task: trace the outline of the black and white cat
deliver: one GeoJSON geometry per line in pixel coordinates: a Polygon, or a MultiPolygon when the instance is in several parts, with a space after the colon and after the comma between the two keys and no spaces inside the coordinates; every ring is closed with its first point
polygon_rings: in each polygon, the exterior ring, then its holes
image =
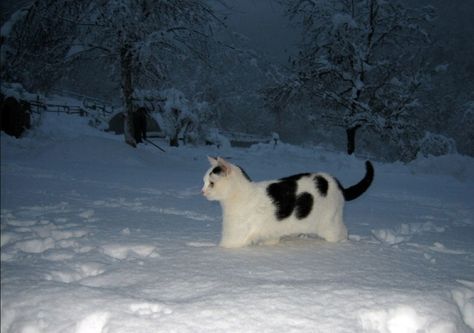
{"type": "Polygon", "coordinates": [[[374,169],[370,162],[366,161],[366,174],[360,182],[349,188],[343,188],[336,178],[324,173],[304,173],[276,180],[259,182],[252,182],[243,169],[220,158],[214,158],[208,157],[211,167],[204,176],[204,185],[202,192],[207,199],[220,202],[223,212],[223,225],[220,246],[228,248],[236,248],[258,243],[269,244],[277,244],[281,237],[300,234],[315,234],[330,242],[335,242],[347,239],[347,230],[343,220],[343,210],[344,202],[352,200],[358,197],[368,189],[372,182],[374,175],[374,169]]]}

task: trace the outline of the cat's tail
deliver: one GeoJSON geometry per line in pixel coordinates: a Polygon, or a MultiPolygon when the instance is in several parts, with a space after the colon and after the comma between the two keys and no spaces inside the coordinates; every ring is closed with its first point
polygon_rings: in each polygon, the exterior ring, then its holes
{"type": "Polygon", "coordinates": [[[356,199],[366,191],[370,186],[373,180],[374,176],[374,169],[372,164],[370,161],[366,161],[365,166],[366,164],[366,173],[363,179],[356,184],[347,188],[344,188],[340,185],[345,201],[350,201],[356,199]]]}

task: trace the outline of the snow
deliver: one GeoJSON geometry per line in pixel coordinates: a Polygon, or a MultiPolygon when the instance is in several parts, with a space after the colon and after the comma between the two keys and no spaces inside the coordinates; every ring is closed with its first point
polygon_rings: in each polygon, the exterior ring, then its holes
{"type": "Polygon", "coordinates": [[[345,218],[350,234],[349,241],[333,244],[309,236],[289,238],[274,246],[258,246],[232,250],[219,248],[221,210],[216,203],[206,201],[200,194],[203,172],[208,169],[207,155],[225,157],[242,167],[255,180],[271,179],[306,171],[326,171],[336,175],[345,186],[358,182],[364,171],[364,160],[316,147],[297,147],[286,144],[260,144],[247,149],[204,147],[168,148],[165,154],[150,145],[132,148],[125,144],[122,137],[100,132],[89,127],[83,118],[60,114],[46,114],[39,128],[18,141],[1,133],[1,332],[65,332],[82,333],[131,332],[381,332],[472,332],[474,327],[474,208],[472,201],[474,190],[474,159],[458,155],[422,157],[407,165],[374,163],[376,176],[373,186],[364,196],[346,205],[345,218]]]}

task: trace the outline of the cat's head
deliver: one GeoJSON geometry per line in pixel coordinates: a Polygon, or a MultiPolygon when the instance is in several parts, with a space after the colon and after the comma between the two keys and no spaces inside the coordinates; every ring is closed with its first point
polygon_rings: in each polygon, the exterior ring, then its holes
{"type": "Polygon", "coordinates": [[[209,200],[214,201],[221,201],[229,198],[232,192],[238,190],[240,185],[251,180],[241,168],[228,162],[222,158],[218,157],[219,158],[208,157],[211,166],[205,174],[203,179],[204,183],[202,190],[203,195],[209,200]]]}

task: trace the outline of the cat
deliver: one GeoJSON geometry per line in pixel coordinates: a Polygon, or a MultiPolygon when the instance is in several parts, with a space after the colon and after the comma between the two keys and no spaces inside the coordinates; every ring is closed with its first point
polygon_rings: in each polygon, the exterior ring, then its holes
{"type": "Polygon", "coordinates": [[[374,177],[374,170],[370,161],[366,161],[366,174],[360,182],[348,188],[344,188],[337,179],[325,173],[303,173],[272,181],[253,182],[243,169],[221,158],[208,157],[211,167],[204,175],[202,193],[209,201],[219,201],[223,211],[223,222],[220,246],[227,248],[236,248],[256,244],[275,244],[279,242],[281,237],[302,234],[314,234],[330,242],[337,242],[347,239],[348,233],[343,221],[343,210],[344,202],[356,199],[370,187],[374,177]]]}

